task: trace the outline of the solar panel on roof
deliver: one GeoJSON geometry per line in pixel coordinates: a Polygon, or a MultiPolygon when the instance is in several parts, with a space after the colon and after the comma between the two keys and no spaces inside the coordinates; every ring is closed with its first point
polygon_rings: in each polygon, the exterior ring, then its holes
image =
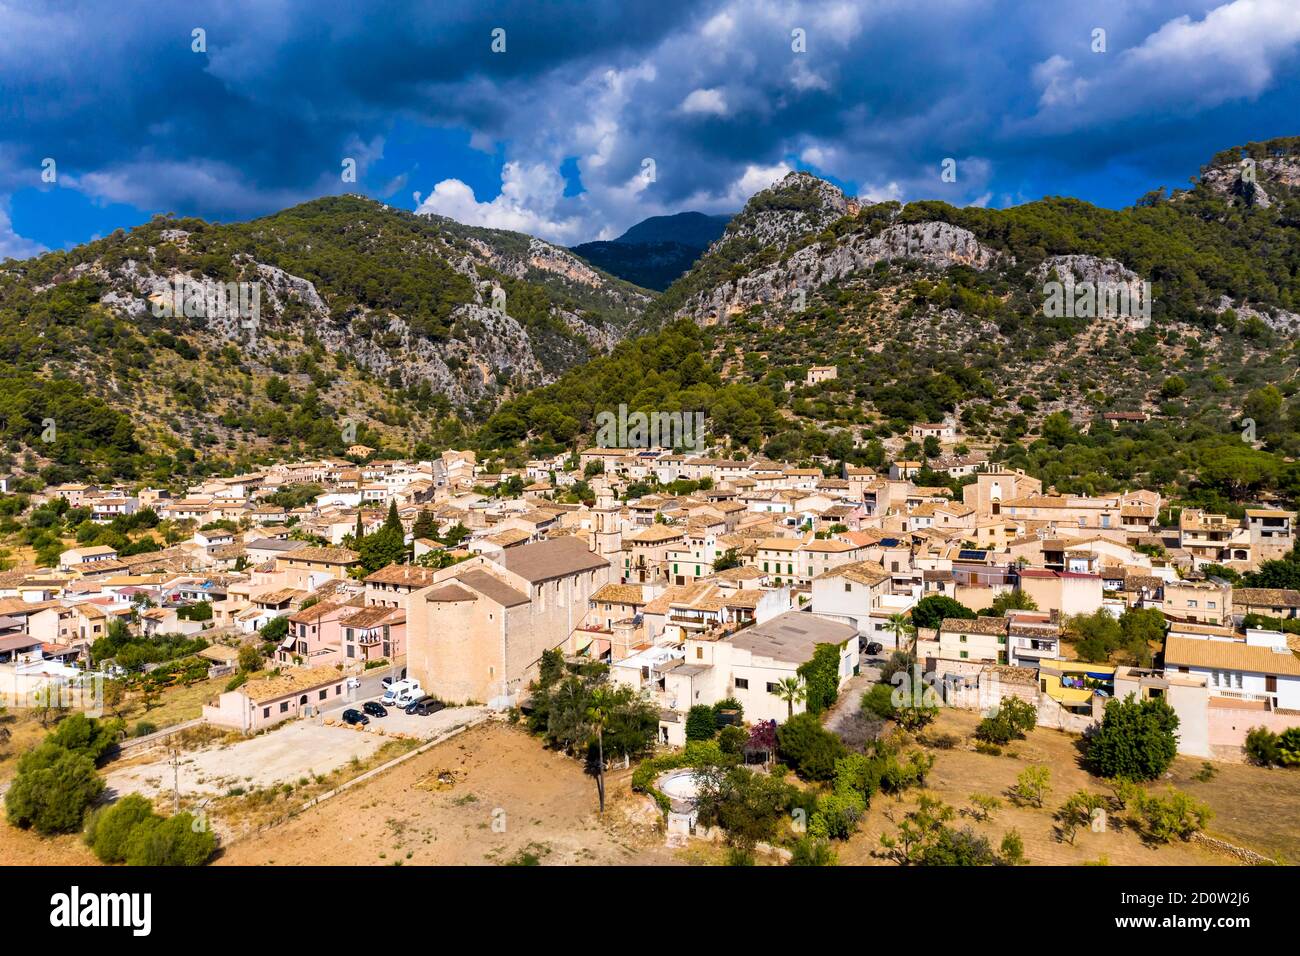
{"type": "Polygon", "coordinates": [[[958,555],[959,559],[984,561],[988,553],[984,551],[966,550],[961,550],[958,555]]]}

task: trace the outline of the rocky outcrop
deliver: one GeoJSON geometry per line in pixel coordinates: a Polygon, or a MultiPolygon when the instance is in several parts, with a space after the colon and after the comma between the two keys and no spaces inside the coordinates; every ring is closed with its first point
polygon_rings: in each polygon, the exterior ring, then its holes
{"type": "Polygon", "coordinates": [[[1201,181],[1206,187],[1222,195],[1235,205],[1242,205],[1253,208],[1268,209],[1276,203],[1271,193],[1300,187],[1300,157],[1289,155],[1274,155],[1252,161],[1244,160],[1237,164],[1220,164],[1208,167],[1202,171],[1201,181]]]}
{"type": "Polygon", "coordinates": [[[856,215],[862,205],[830,183],[804,172],[791,172],[780,181],[754,195],[739,214],[729,223],[722,237],[709,248],[714,252],[723,244],[738,239],[755,241],[761,245],[783,247],[811,232],[817,232],[846,215],[856,215]]]}
{"type": "Polygon", "coordinates": [[[1234,303],[1228,296],[1221,296],[1214,312],[1221,316],[1229,310],[1234,311],[1238,323],[1255,319],[1277,332],[1290,333],[1300,331],[1300,314],[1278,308],[1265,310],[1258,309],[1246,302],[1234,303]]]}
{"type": "Polygon", "coordinates": [[[815,243],[798,249],[783,262],[761,269],[739,279],[723,283],[694,297],[678,313],[706,323],[739,313],[754,305],[784,301],[796,303],[800,292],[806,295],[826,284],[871,268],[881,262],[912,262],[928,268],[943,269],[962,264],[982,271],[1002,260],[998,253],[982,244],[970,231],[947,223],[933,221],[889,226],[877,235],[851,234],[837,243],[815,243]]]}

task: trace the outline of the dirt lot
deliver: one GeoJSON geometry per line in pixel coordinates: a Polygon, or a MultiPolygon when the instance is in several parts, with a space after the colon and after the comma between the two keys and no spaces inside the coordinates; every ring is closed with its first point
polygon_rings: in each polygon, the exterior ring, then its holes
{"type": "MultiPolygon", "coordinates": [[[[995,847],[1009,829],[1019,830],[1029,862],[1041,865],[1075,865],[1103,860],[1112,865],[1231,865],[1235,859],[1188,842],[1151,849],[1131,831],[1079,832],[1073,846],[1056,840],[1051,812],[1076,790],[1108,793],[1104,785],[1081,769],[1075,735],[1039,728],[997,757],[962,749],[931,751],[938,756],[926,790],[959,810],[971,805],[970,794],[981,793],[1000,797],[1004,806],[988,821],[979,824],[964,816],[955,822],[987,835],[995,847]],[[1053,786],[1043,809],[1015,807],[1005,795],[1020,772],[1030,764],[1049,766],[1053,786]]],[[[1300,774],[1218,763],[1214,779],[1204,784],[1191,779],[1203,766],[1200,760],[1179,757],[1169,779],[1152,784],[1156,790],[1172,784],[1207,802],[1216,813],[1206,832],[1244,847],[1292,861],[1300,860],[1300,824],[1296,823],[1300,797],[1300,774]]],[[[905,813],[915,805],[915,794],[900,799],[877,797],[856,835],[839,849],[840,864],[893,864],[881,856],[880,834],[893,834],[905,813]]],[[[972,733],[979,716],[965,711],[942,711],[934,731],[965,737],[972,733]]]]}
{"type": "Polygon", "coordinates": [[[493,720],[470,730],[310,810],[287,823],[237,842],[225,850],[218,863],[249,865],[318,863],[350,865],[491,864],[534,862],[542,864],[668,864],[681,862],[654,827],[659,816],[644,796],[630,794],[628,770],[609,776],[611,799],[603,821],[597,813],[595,784],[576,762],[547,750],[520,729],[493,720]]]}
{"type": "MultiPolygon", "coordinates": [[[[390,738],[374,731],[399,732],[428,739],[482,716],[483,708],[450,708],[428,716],[416,717],[390,711],[387,718],[373,720],[365,731],[339,724],[329,726],[311,721],[295,721],[255,737],[182,754],[177,771],[179,789],[183,795],[219,796],[236,787],[248,790],[325,775],[346,764],[371,757],[390,738]]],[[[107,768],[108,787],[117,794],[136,792],[152,797],[173,787],[173,770],[164,751],[154,750],[131,762],[115,762],[107,768]]]]}

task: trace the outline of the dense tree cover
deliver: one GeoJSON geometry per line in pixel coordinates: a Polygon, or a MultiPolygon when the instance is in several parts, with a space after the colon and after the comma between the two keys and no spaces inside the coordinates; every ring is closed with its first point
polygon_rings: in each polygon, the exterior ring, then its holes
{"type": "Polygon", "coordinates": [[[610,355],[597,358],[582,367],[581,373],[567,373],[554,384],[527,393],[501,406],[478,433],[477,441],[484,450],[507,450],[528,442],[538,449],[558,450],[572,443],[577,436],[595,434],[598,412],[617,413],[620,405],[625,404],[629,413],[705,413],[710,433],[716,438],[727,436],[739,444],[757,450],[764,435],[776,422],[775,403],[766,390],[738,385],[725,385],[706,357],[705,331],[690,322],[680,321],[655,334],[620,343],[610,355]]]}
{"type": "Polygon", "coordinates": [[[105,784],[95,769],[122,733],[121,721],[89,718],[82,714],[73,714],[63,720],[45,740],[20,758],[16,775],[5,795],[6,809],[9,823],[25,829],[30,828],[45,834],[69,832],[79,829],[86,811],[102,794],[105,784]]]}
{"type": "Polygon", "coordinates": [[[144,637],[133,635],[124,621],[119,618],[110,622],[104,636],[94,641],[90,649],[91,660],[98,666],[110,660],[130,672],[135,673],[142,672],[146,664],[177,660],[196,654],[208,646],[208,641],[200,636],[191,637],[180,634],[165,634],[152,637],[144,637]]]}
{"type": "MultiPolygon", "coordinates": [[[[345,329],[378,349],[395,353],[408,345],[398,320],[416,336],[437,344],[480,336],[486,331],[476,319],[455,320],[456,311],[477,296],[472,281],[451,263],[472,259],[481,278],[506,290],[509,314],[529,332],[531,352],[550,375],[585,360],[595,350],[570,317],[598,327],[626,325],[644,300],[644,292],[611,277],[598,287],[531,264],[528,237],[412,215],[353,195],[313,201],[249,223],[220,224],[164,216],[71,250],[54,252],[0,268],[0,393],[0,438],[41,455],[47,481],[119,477],[156,480],[240,469],[266,456],[266,449],[252,450],[252,438],[267,439],[280,449],[342,453],[340,397],[366,401],[369,407],[352,411],[358,431],[349,440],[383,448],[377,424],[400,427],[415,440],[457,441],[464,432],[445,396],[436,393],[428,380],[408,380],[399,367],[385,378],[356,367],[354,377],[379,385],[377,400],[353,391],[322,397],[356,361],[324,346],[345,329]],[[156,316],[152,310],[125,319],[100,301],[133,282],[130,272],[168,274],[174,271],[219,282],[268,281],[258,262],[311,280],[329,312],[329,328],[319,328],[298,298],[262,292],[258,348],[224,338],[204,317],[156,316]],[[171,434],[136,429],[123,409],[149,408],[171,434]],[[70,278],[72,269],[94,263],[94,277],[70,278]],[[218,438],[220,428],[234,433],[234,442],[218,438]]],[[[449,352],[448,365],[457,374],[465,362],[449,352]]],[[[501,380],[493,390],[526,383],[501,380]]]]}
{"type": "Polygon", "coordinates": [[[408,551],[404,538],[404,531],[396,510],[396,501],[390,501],[389,511],[383,525],[375,531],[351,542],[359,555],[360,568],[365,574],[369,574],[395,563],[402,563],[407,555],[408,551]]]}
{"type": "Polygon", "coordinates": [[[1149,665],[1152,658],[1152,646],[1163,641],[1165,630],[1165,617],[1157,608],[1128,608],[1117,618],[1102,607],[1091,614],[1073,616],[1066,621],[1066,635],[1073,640],[1076,653],[1081,660],[1092,662],[1106,662],[1118,654],[1140,667],[1149,665]]]}
{"type": "Polygon", "coordinates": [[[604,696],[600,718],[603,752],[609,756],[636,757],[653,747],[658,727],[658,711],[649,700],[640,696],[628,685],[610,686],[607,667],[597,663],[571,667],[557,650],[543,652],[538,678],[532,686],[531,706],[525,716],[527,727],[550,744],[567,752],[585,755],[594,754],[597,743],[592,701],[599,694],[604,696]]]}

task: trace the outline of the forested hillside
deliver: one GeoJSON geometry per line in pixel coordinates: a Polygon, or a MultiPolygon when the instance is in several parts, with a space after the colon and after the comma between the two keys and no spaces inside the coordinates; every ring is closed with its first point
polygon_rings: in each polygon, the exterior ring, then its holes
{"type": "Polygon", "coordinates": [[[558,247],[524,236],[403,213],[358,196],[319,199],[263,219],[226,225],[164,217],[74,249],[0,266],[0,354],[6,366],[0,430],[8,448],[7,468],[48,481],[80,477],[174,478],[287,454],[342,450],[352,440],[407,451],[463,440],[463,423],[490,412],[502,397],[540,384],[612,346],[649,301],[648,293],[595,270],[558,247]],[[224,283],[257,284],[260,312],[254,323],[215,296],[224,283]],[[201,308],[159,315],[179,281],[198,292],[201,308]]]}
{"type": "Polygon", "coordinates": [[[481,445],[507,453],[566,444],[590,430],[596,412],[625,400],[635,410],[705,410],[720,451],[799,460],[879,465],[898,453],[924,453],[904,437],[911,423],[956,418],[971,448],[1039,475],[1060,491],[1098,492],[1142,484],[1224,509],[1247,496],[1300,496],[1300,405],[1296,333],[1300,320],[1300,140],[1288,137],[1217,155],[1190,189],[1152,192],[1128,209],[1113,211],[1055,197],[1006,210],[958,209],[936,202],[860,205],[815,178],[798,173],[755,197],[699,263],[651,306],[644,323],[665,328],[507,405],[480,432],[481,445]],[[1044,315],[1044,282],[1069,272],[1080,281],[1114,275],[1152,283],[1151,321],[1044,315]],[[804,372],[811,365],[836,365],[837,379],[807,387],[804,372]],[[1151,418],[1113,428],[1100,417],[1110,411],[1142,412],[1151,418]],[[1243,175],[1242,156],[1255,159],[1255,181],[1243,175]],[[682,364],[698,345],[708,361],[682,364]]]}

